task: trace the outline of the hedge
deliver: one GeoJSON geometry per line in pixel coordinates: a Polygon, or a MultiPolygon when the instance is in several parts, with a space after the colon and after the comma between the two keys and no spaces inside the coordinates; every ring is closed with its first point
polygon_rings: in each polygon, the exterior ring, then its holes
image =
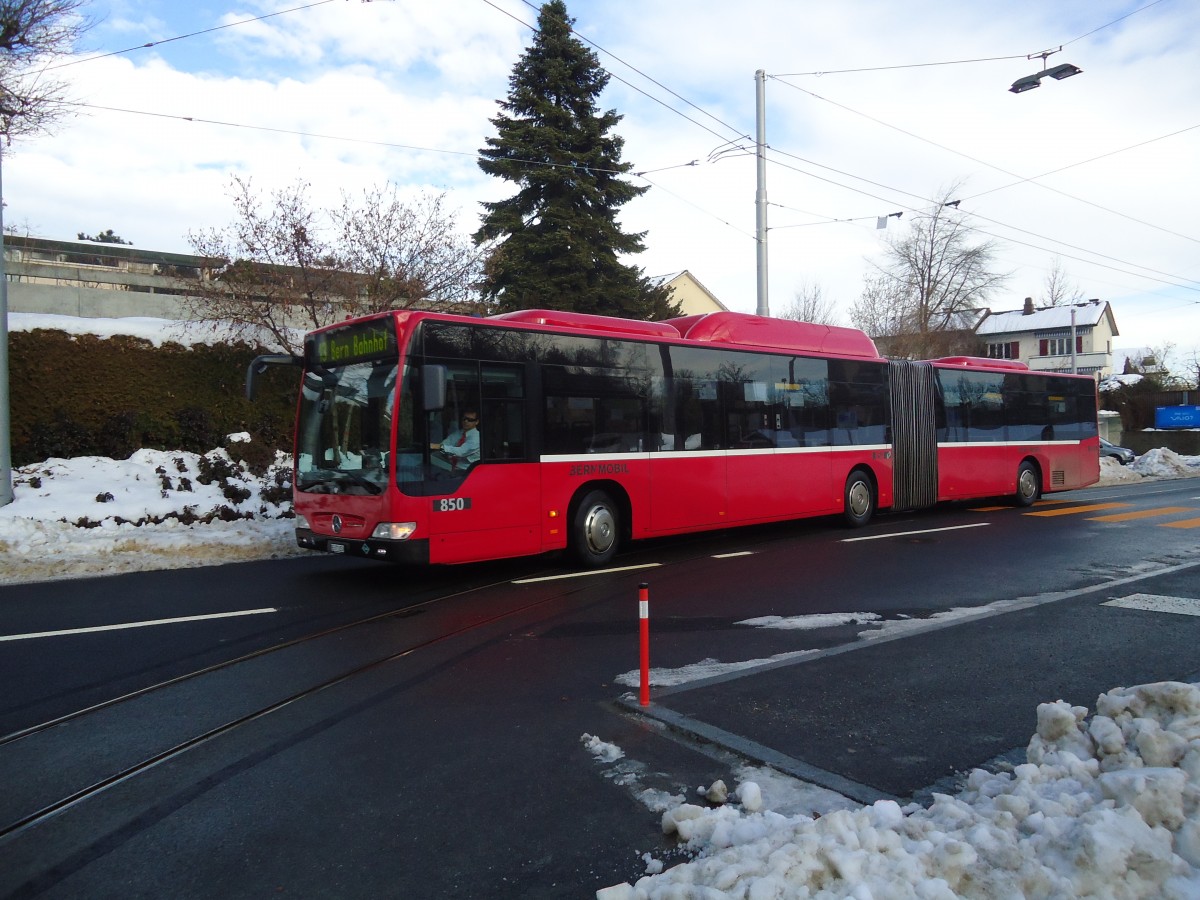
{"type": "Polygon", "coordinates": [[[222,445],[226,434],[248,431],[253,443],[239,447],[255,457],[245,462],[265,469],[277,449],[289,452],[300,370],[289,367],[271,367],[259,381],[255,402],[245,400],[244,379],[249,362],[262,350],[245,345],[167,344],[157,347],[145,339],[123,336],[104,338],[42,329],[9,334],[10,436],[14,467],[39,462],[52,457],[104,456],[122,460],[140,448],[205,452],[222,445]]]}

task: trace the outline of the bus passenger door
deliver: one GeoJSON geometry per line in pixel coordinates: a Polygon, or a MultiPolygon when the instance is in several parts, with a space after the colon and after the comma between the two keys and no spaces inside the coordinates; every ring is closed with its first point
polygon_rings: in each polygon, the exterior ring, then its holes
{"type": "Polygon", "coordinates": [[[667,533],[723,524],[728,520],[727,458],[724,445],[717,383],[716,379],[680,375],[676,380],[673,404],[668,407],[660,423],[661,431],[651,436],[656,445],[650,447],[651,531],[658,533],[667,533]]]}

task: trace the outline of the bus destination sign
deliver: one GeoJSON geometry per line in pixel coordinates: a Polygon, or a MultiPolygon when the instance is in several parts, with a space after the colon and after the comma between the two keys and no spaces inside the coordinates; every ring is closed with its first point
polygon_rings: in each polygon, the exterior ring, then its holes
{"type": "Polygon", "coordinates": [[[345,365],[393,355],[397,352],[393,322],[384,320],[356,324],[316,334],[313,339],[313,352],[316,362],[321,365],[345,365]]]}

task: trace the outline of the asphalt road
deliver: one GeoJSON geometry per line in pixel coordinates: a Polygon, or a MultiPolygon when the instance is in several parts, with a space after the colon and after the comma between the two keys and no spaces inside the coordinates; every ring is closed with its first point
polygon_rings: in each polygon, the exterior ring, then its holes
{"type": "MultiPolygon", "coordinates": [[[[0,653],[6,684],[0,710],[0,896],[203,897],[215,896],[578,897],[642,873],[641,854],[665,848],[658,817],[636,795],[647,788],[685,796],[731,771],[727,750],[681,739],[618,699],[628,691],[613,679],[637,668],[637,585],[650,583],[653,666],[672,669],[710,658],[732,663],[810,648],[838,654],[822,673],[829,700],[756,717],[753,675],[655,697],[655,706],[715,721],[749,753],[772,744],[795,760],[795,731],[845,744],[851,714],[899,733],[925,728],[937,693],[941,757],[966,765],[1021,736],[1014,712],[990,744],[974,734],[955,741],[966,711],[1003,700],[1005,678],[1031,689],[1021,658],[1080,674],[1080,692],[1113,677],[1184,677],[1200,669],[1174,617],[1146,614],[1138,627],[1118,628],[1079,605],[1082,594],[1111,584],[1199,598],[1200,483],[1176,481],[1073,492],[1030,510],[974,505],[880,518],[861,532],[814,521],[640,544],[617,559],[615,571],[578,576],[551,558],[418,571],[329,556],[0,588],[0,637],[0,653]],[[857,650],[861,624],[798,632],[736,625],[750,617],[857,611],[897,621],[1022,599],[1022,611],[991,616],[991,634],[964,626],[939,631],[948,647],[972,637],[971,662],[992,679],[987,693],[938,694],[938,684],[958,675],[917,670],[907,683],[894,661],[932,652],[923,631],[888,643],[887,688],[911,703],[868,704],[884,688],[873,650],[857,650]],[[626,778],[612,778],[580,744],[584,732],[614,743],[627,752],[626,778]],[[1152,653],[1172,631],[1180,642],[1173,654],[1152,653]]],[[[901,771],[904,760],[887,761],[889,742],[874,740],[873,767],[901,771]]],[[[885,787],[919,794],[914,779],[880,778],[885,787]]],[[[814,762],[827,772],[840,766],[837,752],[814,762]]],[[[842,773],[869,783],[871,770],[842,773]]]]}

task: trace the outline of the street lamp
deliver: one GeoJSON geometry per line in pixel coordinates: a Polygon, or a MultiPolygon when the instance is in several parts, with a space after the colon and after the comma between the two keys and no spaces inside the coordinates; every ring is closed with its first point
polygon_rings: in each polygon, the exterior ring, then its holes
{"type": "Polygon", "coordinates": [[[1049,77],[1059,80],[1079,74],[1084,70],[1072,64],[1064,63],[1051,68],[1045,68],[1045,63],[1048,56],[1060,51],[1062,47],[1057,50],[1050,50],[1027,56],[1028,59],[1041,58],[1043,62],[1043,71],[1017,79],[1008,90],[1014,93],[1021,93],[1039,87],[1042,78],[1049,77]]]}

